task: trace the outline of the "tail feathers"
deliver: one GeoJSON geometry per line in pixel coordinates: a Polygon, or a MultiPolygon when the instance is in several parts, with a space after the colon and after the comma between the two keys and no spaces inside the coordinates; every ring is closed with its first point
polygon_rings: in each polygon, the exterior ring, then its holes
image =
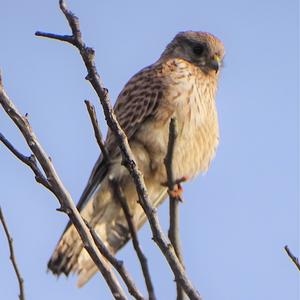
{"type": "Polygon", "coordinates": [[[48,263],[48,269],[52,271],[55,275],[59,276],[64,273],[67,277],[71,273],[77,273],[78,277],[77,286],[80,288],[89,281],[92,276],[96,273],[98,269],[94,263],[89,256],[85,249],[81,246],[77,254],[72,254],[73,251],[68,251],[70,247],[64,253],[62,248],[57,248],[48,263]]]}
{"type": "MultiPolygon", "coordinates": [[[[64,274],[67,276],[72,273],[76,273],[78,277],[77,287],[82,287],[98,270],[98,269],[83,246],[78,234],[73,226],[71,226],[58,244],[53,254],[48,263],[48,269],[54,274],[58,276],[64,274]],[[75,233],[78,237],[75,239],[75,233]]],[[[114,254],[130,239],[129,230],[120,224],[116,224],[114,227],[110,227],[110,234],[103,240],[110,251],[114,254]]],[[[99,225],[95,225],[95,230],[98,234],[103,233],[103,226],[99,225]]]]}
{"type": "MultiPolygon", "coordinates": [[[[101,206],[94,208],[92,201],[85,206],[82,212],[83,217],[88,220],[95,230],[98,235],[113,254],[114,254],[127,243],[127,241],[131,238],[127,222],[122,209],[118,202],[111,199],[111,195],[102,191],[101,195],[97,195],[101,201],[95,203],[101,206]]],[[[78,276],[78,287],[83,286],[98,270],[94,263],[87,252],[83,247],[83,244],[74,226],[72,224],[64,233],[48,263],[48,269],[58,276],[63,273],[67,276],[71,273],[76,273],[78,276]]],[[[137,202],[131,201],[131,209],[133,216],[133,220],[138,230],[145,222],[146,218],[143,210],[137,202]]],[[[160,204],[167,195],[166,188],[160,187],[150,191],[154,199],[152,203],[156,208],[160,204]]],[[[136,199],[134,187],[132,187],[132,194],[128,192],[127,199],[136,199]]]]}
{"type": "MultiPolygon", "coordinates": [[[[48,263],[48,270],[51,270],[55,275],[59,275],[63,273],[67,276],[71,273],[77,273],[80,271],[78,263],[78,259],[83,248],[83,245],[79,236],[79,235],[70,221],[69,221],[55,249],[55,250],[48,263]]],[[[82,213],[84,218],[89,220],[93,210],[90,199],[92,194],[93,194],[107,173],[108,167],[102,156],[100,156],[97,161],[93,169],[87,184],[83,192],[77,205],[77,209],[82,213]]]]}
{"type": "Polygon", "coordinates": [[[79,237],[79,236],[74,227],[70,227],[63,237],[59,242],[55,249],[55,250],[48,263],[48,268],[53,274],[58,275],[65,274],[67,277],[71,273],[78,273],[78,258],[83,248],[83,245],[79,237]]]}
{"type": "MultiPolygon", "coordinates": [[[[94,263],[85,249],[83,249],[78,259],[78,263],[79,267],[77,274],[78,274],[78,278],[77,285],[79,288],[86,284],[91,278],[98,270],[97,266],[94,263]]],[[[106,263],[105,259],[103,262],[106,263]]]]}

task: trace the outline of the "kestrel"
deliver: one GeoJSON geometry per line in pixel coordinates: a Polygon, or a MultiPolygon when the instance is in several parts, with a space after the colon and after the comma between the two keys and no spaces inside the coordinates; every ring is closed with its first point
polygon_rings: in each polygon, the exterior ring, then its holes
{"type": "MultiPolygon", "coordinates": [[[[143,175],[152,205],[156,207],[168,196],[166,187],[163,183],[167,182],[164,161],[167,150],[169,127],[171,116],[177,119],[178,135],[174,151],[173,170],[175,178],[192,178],[199,173],[206,172],[218,146],[219,134],[218,121],[215,100],[220,67],[224,56],[224,46],[219,39],[209,33],[188,31],[178,33],[169,44],[155,63],[143,69],[131,78],[119,95],[114,108],[116,116],[128,139],[137,164],[143,175]]],[[[132,180],[126,168],[121,165],[121,154],[112,131],[108,131],[105,144],[110,158],[110,164],[101,155],[94,166],[86,187],[78,203],[78,208],[83,216],[95,230],[109,249],[115,254],[130,239],[130,235],[127,223],[120,204],[113,196],[110,181],[113,177],[118,181],[125,195],[132,214],[134,223],[138,229],[145,223],[146,217],[138,201],[136,190],[132,180]]],[[[80,238],[73,225],[68,224],[48,264],[48,268],[56,275],[74,273],[79,275],[78,286],[85,284],[96,272],[97,268],[84,248],[80,238]]]]}

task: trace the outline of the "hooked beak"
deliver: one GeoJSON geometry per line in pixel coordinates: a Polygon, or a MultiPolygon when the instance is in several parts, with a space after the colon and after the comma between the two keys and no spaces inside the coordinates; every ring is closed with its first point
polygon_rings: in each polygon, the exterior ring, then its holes
{"type": "Polygon", "coordinates": [[[215,54],[215,56],[214,54],[210,61],[210,65],[211,69],[215,70],[216,73],[218,73],[221,66],[221,60],[219,56],[215,54]]]}

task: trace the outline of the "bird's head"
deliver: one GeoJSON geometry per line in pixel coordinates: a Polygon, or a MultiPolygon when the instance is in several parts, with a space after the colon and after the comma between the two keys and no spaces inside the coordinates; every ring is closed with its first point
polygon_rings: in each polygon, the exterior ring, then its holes
{"type": "Polygon", "coordinates": [[[180,58],[185,60],[199,67],[203,72],[208,73],[214,72],[217,73],[222,65],[223,60],[224,56],[224,47],[222,42],[217,38],[211,34],[204,32],[187,31],[178,33],[172,41],[168,45],[160,58],[180,58]]]}

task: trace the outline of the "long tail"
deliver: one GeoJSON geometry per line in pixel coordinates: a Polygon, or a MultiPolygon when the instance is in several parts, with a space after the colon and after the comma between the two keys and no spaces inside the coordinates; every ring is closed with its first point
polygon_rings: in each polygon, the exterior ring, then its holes
{"type": "MultiPolygon", "coordinates": [[[[48,270],[52,271],[52,273],[58,276],[63,273],[67,276],[72,272],[75,273],[79,272],[77,260],[83,248],[81,240],[74,226],[72,226],[70,221],[69,221],[59,240],[51,257],[47,264],[48,270]]],[[[93,169],[86,186],[81,196],[77,205],[77,209],[81,212],[84,213],[85,217],[89,219],[92,213],[91,201],[89,202],[93,194],[107,174],[108,168],[106,163],[100,155],[93,169]]]]}
{"type": "MultiPolygon", "coordinates": [[[[83,244],[79,235],[74,225],[70,225],[64,232],[55,249],[48,263],[48,269],[52,271],[53,274],[58,275],[64,274],[67,276],[71,273],[75,273],[79,275],[78,286],[81,286],[87,282],[94,274],[97,270],[93,262],[87,252],[83,247],[83,244]]],[[[126,243],[129,237],[127,228],[121,223],[116,220],[120,218],[120,210],[116,203],[112,201],[105,193],[101,192],[95,195],[87,205],[82,209],[81,214],[84,219],[93,227],[99,236],[106,245],[113,253],[119,248],[126,243]],[[98,198],[102,197],[100,202],[98,198]],[[95,207],[95,202],[97,203],[95,207]]]]}
{"type": "MultiPolygon", "coordinates": [[[[100,191],[95,194],[93,199],[85,206],[81,213],[84,218],[88,220],[104,243],[110,250],[114,254],[127,243],[130,238],[128,227],[123,211],[118,202],[112,198],[112,193],[105,188],[105,181],[104,179],[100,191]]],[[[47,266],[54,274],[59,275],[63,273],[68,276],[71,273],[76,273],[79,275],[78,282],[79,287],[85,284],[98,270],[84,248],[77,232],[72,224],[64,233],[57,246],[47,266]]],[[[145,222],[146,217],[142,209],[138,203],[135,188],[132,183],[124,187],[124,193],[134,217],[133,220],[138,230],[145,222]]],[[[148,189],[150,197],[154,206],[158,206],[167,196],[166,188],[161,186],[148,189]]]]}

